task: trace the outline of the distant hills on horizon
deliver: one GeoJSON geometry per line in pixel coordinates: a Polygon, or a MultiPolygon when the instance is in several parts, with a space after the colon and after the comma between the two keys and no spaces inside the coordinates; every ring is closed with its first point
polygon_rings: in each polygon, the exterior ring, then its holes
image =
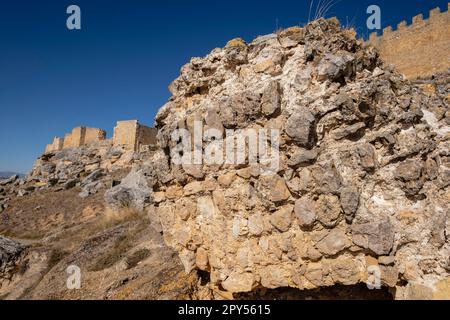
{"type": "Polygon", "coordinates": [[[13,172],[7,172],[9,171],[1,172],[0,170],[0,179],[7,179],[15,175],[17,175],[21,178],[25,177],[25,174],[13,172]]]}

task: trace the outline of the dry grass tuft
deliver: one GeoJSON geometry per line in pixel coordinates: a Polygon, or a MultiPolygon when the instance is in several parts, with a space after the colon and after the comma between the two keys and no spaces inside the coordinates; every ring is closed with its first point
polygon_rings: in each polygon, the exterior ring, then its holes
{"type": "Polygon", "coordinates": [[[126,222],[135,221],[141,219],[145,217],[144,213],[134,208],[129,207],[118,210],[117,211],[110,208],[106,207],[100,220],[99,223],[102,229],[107,229],[121,224],[126,222]]]}
{"type": "Polygon", "coordinates": [[[320,18],[326,18],[327,14],[329,14],[331,9],[342,0],[318,0],[318,2],[315,6],[315,11],[313,15],[312,16],[312,12],[315,2],[314,0],[310,0],[309,14],[308,18],[308,22],[310,22],[316,20],[320,18]]]}

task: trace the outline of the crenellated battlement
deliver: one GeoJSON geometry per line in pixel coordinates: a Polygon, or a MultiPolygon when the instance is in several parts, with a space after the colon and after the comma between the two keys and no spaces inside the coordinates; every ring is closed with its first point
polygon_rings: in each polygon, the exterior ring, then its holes
{"type": "Polygon", "coordinates": [[[405,20],[398,23],[395,29],[391,26],[389,26],[383,29],[382,35],[379,36],[376,32],[371,33],[369,39],[370,41],[374,41],[379,40],[384,37],[397,37],[402,36],[402,33],[409,30],[413,30],[419,27],[421,28],[427,25],[434,24],[441,24],[450,21],[450,3],[448,3],[448,10],[442,13],[439,7],[433,9],[429,11],[429,18],[424,20],[423,14],[418,14],[412,18],[412,23],[410,24],[405,20]]]}
{"type": "Polygon", "coordinates": [[[435,73],[446,71],[450,66],[450,2],[447,11],[441,12],[440,7],[430,10],[428,19],[424,19],[423,13],[412,18],[412,23],[410,24],[406,21],[402,21],[397,25],[395,29],[391,26],[384,28],[381,36],[375,32],[370,35],[368,42],[378,48],[382,57],[385,62],[392,64],[401,72],[409,78],[416,78],[420,76],[429,76],[435,73]]]}

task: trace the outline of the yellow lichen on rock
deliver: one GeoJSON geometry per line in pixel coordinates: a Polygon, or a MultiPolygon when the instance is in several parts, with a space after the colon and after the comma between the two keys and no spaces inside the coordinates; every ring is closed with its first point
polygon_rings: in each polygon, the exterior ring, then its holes
{"type": "Polygon", "coordinates": [[[239,38],[236,38],[231,40],[227,43],[226,47],[247,47],[247,45],[245,41],[243,39],[239,38]]]}

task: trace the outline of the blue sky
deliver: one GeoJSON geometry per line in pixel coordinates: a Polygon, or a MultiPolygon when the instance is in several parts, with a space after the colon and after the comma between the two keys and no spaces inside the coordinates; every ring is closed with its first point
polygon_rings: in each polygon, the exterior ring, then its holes
{"type": "MultiPolygon", "coordinates": [[[[186,1],[98,0],[46,1],[0,0],[0,171],[28,172],[35,160],[55,135],[62,136],[73,128],[80,125],[103,128],[111,135],[116,120],[138,119],[143,123],[151,125],[158,110],[170,96],[167,86],[179,75],[180,67],[194,56],[204,56],[217,47],[223,47],[228,40],[239,36],[250,42],[256,36],[273,32],[277,28],[303,24],[308,20],[309,0],[286,1],[204,0],[186,1]],[[82,30],[70,31],[66,28],[66,8],[72,4],[79,5],[82,13],[82,30]]],[[[380,0],[341,0],[329,11],[328,16],[336,16],[345,24],[349,23],[356,28],[361,35],[367,36],[369,32],[366,27],[366,8],[372,4],[380,5],[382,12],[382,26],[395,25],[403,19],[411,21],[412,16],[423,12],[427,18],[429,9],[439,6],[445,12],[449,1],[411,0],[394,1],[380,0]]]]}

